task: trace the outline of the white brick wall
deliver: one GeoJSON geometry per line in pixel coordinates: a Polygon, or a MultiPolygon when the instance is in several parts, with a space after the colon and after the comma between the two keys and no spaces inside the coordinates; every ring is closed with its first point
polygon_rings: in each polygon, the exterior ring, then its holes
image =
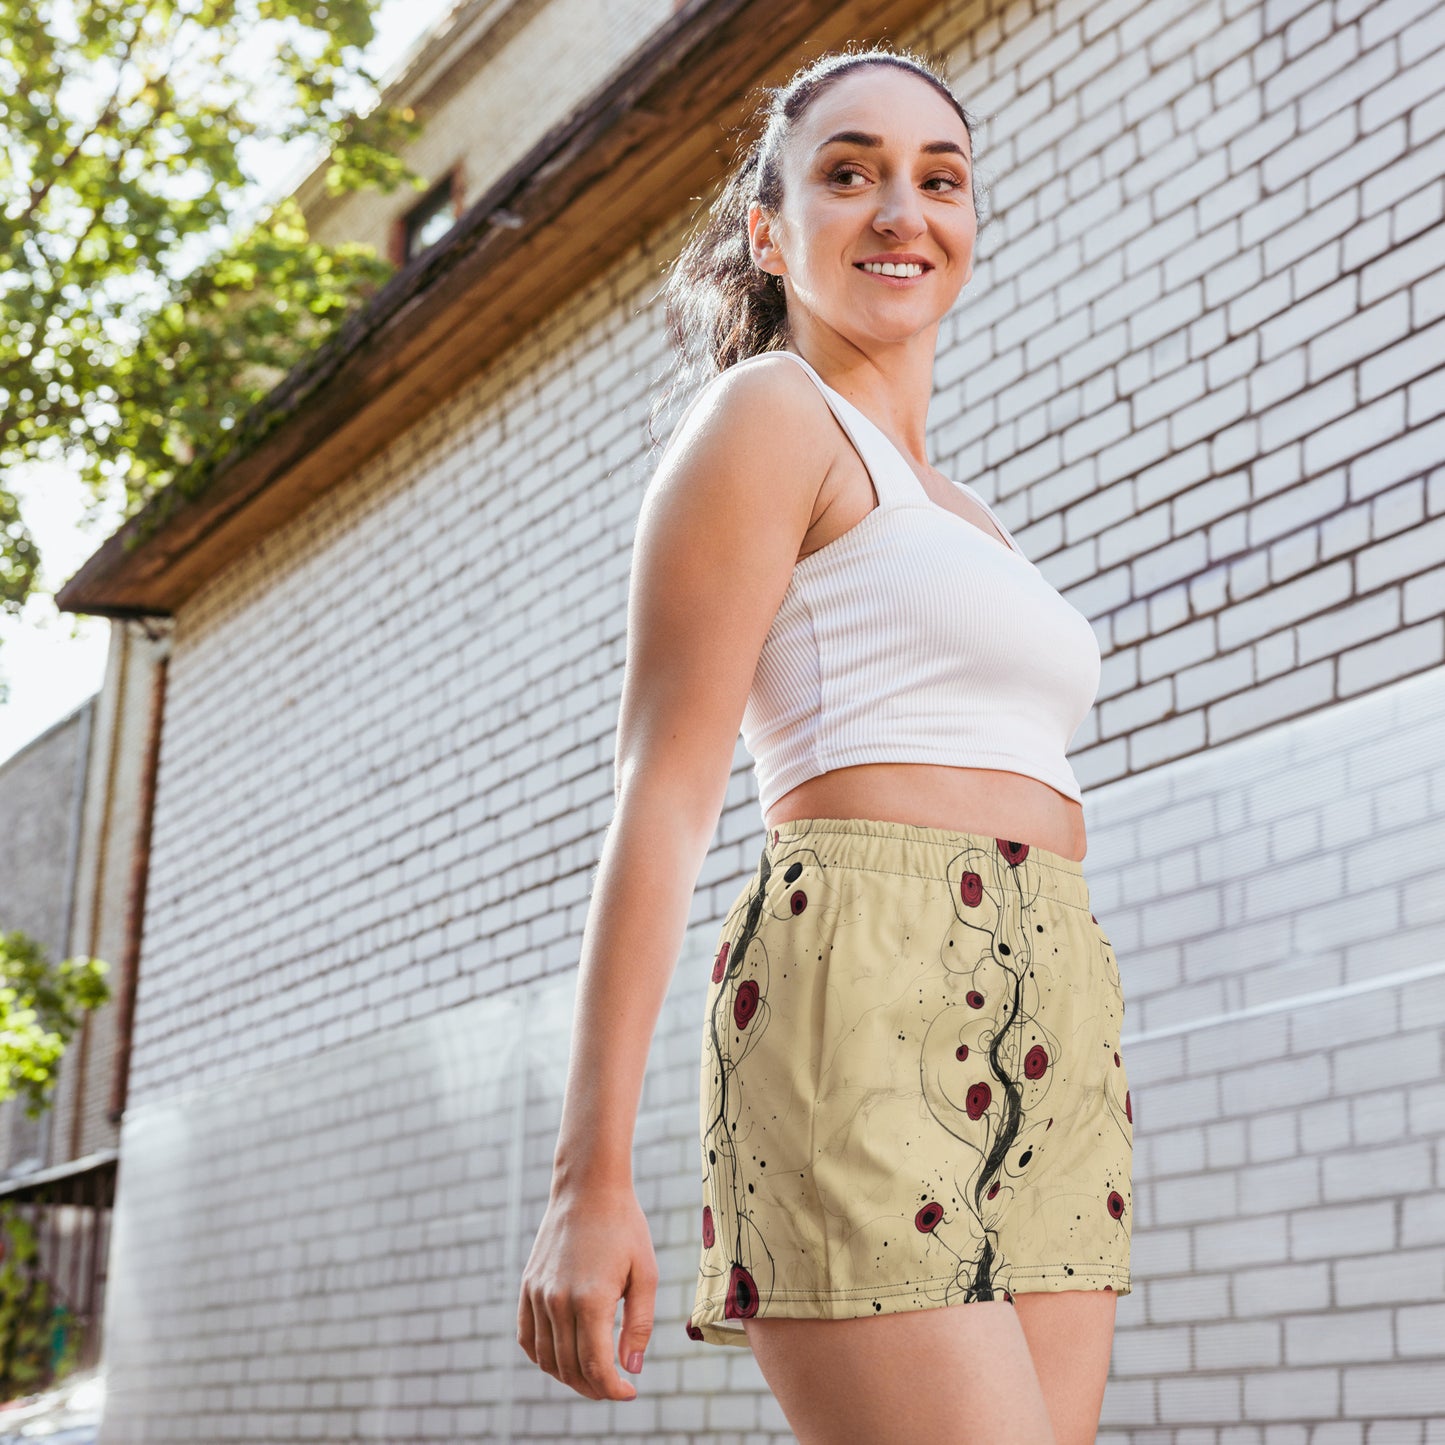
{"type": "MultiPolygon", "coordinates": [[[[1445,73],[1438,6],[1059,2],[941,9],[918,38],[952,62],[995,193],[972,293],[942,328],[930,443],[937,464],[991,494],[1026,549],[1097,625],[1104,680],[1073,757],[1087,790],[1090,884],[1125,977],[1136,1122],[1135,1292],[1122,1299],[1101,1440],[1139,1445],[1443,1445],[1445,1357],[1445,919],[1437,861],[1445,844],[1445,386],[1438,337],[1445,306],[1445,73]]],[[[658,1327],[634,1405],[584,1402],[531,1366],[513,1341],[517,1280],[547,1193],[581,924],[607,820],[632,531],[648,467],[642,419],[664,357],[656,275],[681,236],[676,227],[197,597],[179,617],[161,769],[107,1328],[112,1395],[103,1443],[252,1439],[773,1441],[791,1438],[749,1355],[688,1342],[682,1329],[696,1259],[695,1032],[715,930],[761,841],[756,795],[742,747],[649,1061],[636,1170],[662,1267],[658,1327]]]]}
{"type": "Polygon", "coordinates": [[[1131,1026],[1122,1037],[1135,1081],[1135,1292],[1121,1300],[1102,1440],[1158,1439],[1236,1425],[1333,1423],[1312,1439],[1426,1439],[1427,1420],[1440,1415],[1445,1319],[1433,1304],[1445,1293],[1445,911],[1439,900],[1439,857],[1445,843],[1445,668],[1091,795],[1091,899],[1120,956],[1131,1026]],[[1395,1421],[1386,1437],[1371,1422],[1395,1421]]]}
{"type": "Polygon", "coordinates": [[[981,485],[1049,576],[1094,618],[1106,659],[1102,698],[1076,740],[1075,765],[1086,785],[1100,785],[1445,662],[1441,599],[1445,345],[1436,333],[1445,256],[1441,7],[1429,4],[1126,4],[1008,7],[981,23],[973,9],[937,22],[930,41],[955,50],[954,78],[966,104],[990,120],[978,150],[999,214],[983,235],[974,283],[941,335],[940,387],[932,413],[938,464],[981,485]],[[1151,654],[1180,659],[1163,670],[1151,654]]]}

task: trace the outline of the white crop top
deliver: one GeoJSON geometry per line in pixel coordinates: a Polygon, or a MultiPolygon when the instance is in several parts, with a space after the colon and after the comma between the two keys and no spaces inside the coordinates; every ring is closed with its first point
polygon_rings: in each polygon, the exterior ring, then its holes
{"type": "Polygon", "coordinates": [[[798,561],[760,654],[742,721],[743,742],[754,761],[762,811],[803,781],[834,769],[870,762],[914,762],[1006,770],[1038,778],[1077,802],[1083,797],[1065,750],[1096,699],[1102,660],[1092,625],[1042,576],[979,494],[957,482],[992,518],[1010,547],[931,499],[906,459],[876,424],[826,383],[803,357],[786,350],[812,377],[865,463],[879,498],[875,508],[846,533],[798,561]]]}

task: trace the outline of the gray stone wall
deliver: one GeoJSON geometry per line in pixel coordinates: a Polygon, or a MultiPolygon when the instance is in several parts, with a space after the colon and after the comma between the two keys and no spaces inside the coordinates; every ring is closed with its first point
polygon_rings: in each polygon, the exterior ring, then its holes
{"type": "MultiPolygon", "coordinates": [[[[84,784],[80,774],[88,714],[93,713],[95,699],[90,699],[0,763],[0,932],[23,931],[45,948],[54,964],[66,957],[67,922],[77,841],[76,796],[84,784]]],[[[0,1175],[27,1172],[47,1164],[45,1120],[27,1117],[22,1099],[0,1101],[0,1175]]]]}

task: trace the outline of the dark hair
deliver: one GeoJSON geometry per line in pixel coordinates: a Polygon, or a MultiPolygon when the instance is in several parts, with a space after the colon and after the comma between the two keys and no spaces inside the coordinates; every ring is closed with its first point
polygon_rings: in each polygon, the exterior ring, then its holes
{"type": "MultiPolygon", "coordinates": [[[[670,270],[663,290],[666,325],[676,356],[669,387],[657,397],[648,418],[649,437],[658,445],[653,426],[680,385],[693,389],[745,358],[782,347],[788,337],[786,301],[781,277],[760,270],[752,259],[747,221],[749,205],[755,201],[776,214],[783,199],[780,157],[795,124],[819,95],[845,74],[866,65],[890,65],[918,76],[936,88],[955,109],[967,129],[972,150],[976,124],[933,64],[916,53],[874,46],[866,50],[828,52],[794,74],[784,87],[762,87],[762,130],[742,152],[703,221],[684,246],[670,270]]],[[[981,194],[976,172],[971,168],[975,212],[979,214],[981,194]]]]}

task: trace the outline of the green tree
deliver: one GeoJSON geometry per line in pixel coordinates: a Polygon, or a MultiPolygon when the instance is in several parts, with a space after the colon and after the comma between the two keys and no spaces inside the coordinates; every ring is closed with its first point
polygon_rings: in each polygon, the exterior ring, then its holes
{"type": "Polygon", "coordinates": [[[25,1113],[35,1119],[44,1112],[55,1084],[57,1066],[84,1013],[97,1009],[111,998],[106,976],[110,966],[103,960],[76,955],[52,966],[44,948],[21,930],[0,933],[0,1103],[18,1095],[26,1098],[25,1113]]]}
{"type": "Polygon", "coordinates": [[[64,1302],[52,1281],[40,1268],[40,1249],[34,1225],[11,1200],[0,1202],[0,1399],[8,1400],[43,1389],[54,1380],[68,1375],[76,1363],[80,1342],[73,1310],[64,1302]]]}
{"type": "Polygon", "coordinates": [[[290,199],[252,215],[268,179],[247,174],[242,157],[313,144],[329,157],[326,181],[331,193],[422,184],[398,155],[418,126],[410,111],[379,104],[379,84],[363,57],[375,34],[371,0],[0,0],[0,599],[13,614],[35,587],[39,557],[4,475],[23,461],[68,461],[100,504],[120,502],[127,517],[168,486],[189,486],[221,457],[244,414],[384,280],[392,267],[367,246],[317,244],[290,199]]]}
{"type": "MultiPolygon", "coordinates": [[[[84,1014],[111,1000],[106,961],[77,955],[52,966],[44,948],[21,930],[0,933],[0,1101],[23,1096],[27,1116],[37,1119],[49,1105],[57,1077],[57,1065],[84,1014]]],[[[38,1388],[73,1365],[80,1344],[72,1311],[39,1268],[39,1249],[31,1224],[11,1201],[0,1201],[0,1400],[38,1388]]]]}

